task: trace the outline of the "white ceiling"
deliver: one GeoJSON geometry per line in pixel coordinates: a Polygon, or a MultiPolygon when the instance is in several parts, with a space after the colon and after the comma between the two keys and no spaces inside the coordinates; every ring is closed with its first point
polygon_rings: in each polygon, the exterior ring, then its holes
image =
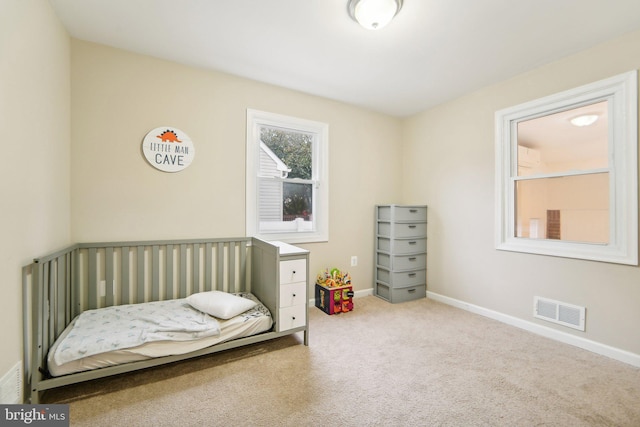
{"type": "Polygon", "coordinates": [[[195,66],[213,69],[349,103],[399,117],[410,115],[581,50],[603,41],[640,28],[640,0],[404,0],[404,6],[391,24],[382,30],[372,31],[361,28],[347,14],[346,0],[49,0],[60,19],[73,37],[195,66]]]}

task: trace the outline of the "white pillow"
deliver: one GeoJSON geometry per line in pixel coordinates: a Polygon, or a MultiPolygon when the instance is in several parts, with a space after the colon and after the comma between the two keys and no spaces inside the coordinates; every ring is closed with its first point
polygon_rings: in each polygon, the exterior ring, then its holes
{"type": "Polygon", "coordinates": [[[193,294],[186,298],[186,301],[194,308],[215,317],[222,319],[228,319],[244,312],[256,306],[257,302],[228,293],[219,291],[210,291],[193,294]]]}

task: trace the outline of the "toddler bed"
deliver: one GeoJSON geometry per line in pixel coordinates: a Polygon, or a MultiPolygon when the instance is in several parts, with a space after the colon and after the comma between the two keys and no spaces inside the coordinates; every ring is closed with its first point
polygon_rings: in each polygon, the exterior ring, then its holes
{"type": "MultiPolygon", "coordinates": [[[[304,343],[308,345],[308,322],[297,323],[292,327],[278,327],[281,292],[279,274],[280,246],[254,238],[79,244],[34,261],[23,269],[25,366],[26,402],[38,403],[44,390],[79,382],[146,368],[267,340],[300,331],[304,331],[304,343]]],[[[308,251],[301,251],[299,257],[308,259],[308,251]]]]}
{"type": "MultiPolygon", "coordinates": [[[[151,321],[147,323],[162,328],[139,327],[132,330],[152,332],[143,337],[141,333],[132,334],[128,332],[133,326],[121,328],[119,324],[110,320],[114,314],[108,312],[98,321],[93,320],[87,321],[85,329],[92,328],[94,324],[106,322],[109,328],[99,334],[89,336],[95,342],[87,345],[84,339],[77,339],[82,333],[75,326],[78,317],[67,327],[49,350],[47,358],[48,371],[53,377],[94,369],[154,358],[188,353],[233,339],[254,335],[269,330],[272,325],[271,315],[267,308],[250,293],[241,293],[236,295],[256,305],[228,319],[220,319],[214,318],[189,306],[187,300],[183,299],[128,305],[133,314],[130,318],[137,319],[145,307],[152,310],[159,304],[160,315],[169,319],[178,318],[185,312],[195,316],[196,332],[189,332],[186,340],[182,335],[165,331],[192,324],[185,322],[167,325],[166,321],[159,322],[151,321]],[[113,331],[111,327],[118,328],[127,335],[134,335],[130,341],[113,331]],[[76,339],[69,339],[75,335],[76,339]]],[[[104,309],[85,311],[82,315],[96,313],[98,317],[104,309]]],[[[129,320],[129,315],[120,317],[130,325],[135,322],[129,320]]],[[[115,306],[106,309],[121,307],[115,306]]],[[[150,317],[141,317],[146,320],[150,317]]],[[[95,316],[84,316],[88,318],[95,316]]]]}

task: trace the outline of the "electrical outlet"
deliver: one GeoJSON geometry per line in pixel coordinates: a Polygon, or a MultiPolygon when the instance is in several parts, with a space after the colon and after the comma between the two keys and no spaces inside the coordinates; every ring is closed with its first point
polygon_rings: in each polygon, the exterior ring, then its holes
{"type": "Polygon", "coordinates": [[[358,257],[356,256],[351,256],[351,265],[352,267],[357,266],[358,262],[358,257]]]}

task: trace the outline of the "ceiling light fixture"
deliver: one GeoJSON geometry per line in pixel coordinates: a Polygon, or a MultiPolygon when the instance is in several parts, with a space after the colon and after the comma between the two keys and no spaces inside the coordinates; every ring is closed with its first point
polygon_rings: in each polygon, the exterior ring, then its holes
{"type": "Polygon", "coordinates": [[[349,16],[365,28],[375,30],[380,29],[387,25],[395,16],[400,10],[404,0],[349,0],[347,5],[349,16]]]}
{"type": "Polygon", "coordinates": [[[570,121],[574,126],[580,127],[589,126],[596,122],[598,119],[598,115],[594,114],[586,114],[588,115],[583,115],[572,118],[570,121]]]}

